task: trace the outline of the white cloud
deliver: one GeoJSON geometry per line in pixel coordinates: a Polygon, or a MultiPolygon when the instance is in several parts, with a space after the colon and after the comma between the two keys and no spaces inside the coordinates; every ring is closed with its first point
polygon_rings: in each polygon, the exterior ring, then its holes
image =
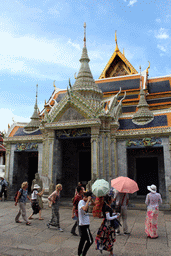
{"type": "Polygon", "coordinates": [[[161,23],[161,19],[159,17],[158,19],[157,17],[156,22],[161,23]]]}
{"type": "Polygon", "coordinates": [[[18,37],[8,32],[0,31],[0,37],[4,39],[0,43],[0,67],[1,71],[5,69],[15,73],[18,72],[22,72],[32,74],[37,74],[38,72],[35,67],[35,64],[56,64],[67,67],[72,68],[78,68],[78,60],[76,61],[75,57],[78,53],[78,50],[81,51],[79,44],[74,43],[66,38],[61,38],[57,40],[49,40],[45,38],[38,38],[34,35],[26,35],[18,37]]]}
{"type": "Polygon", "coordinates": [[[3,121],[4,122],[0,122],[0,131],[8,130],[8,123],[10,126],[13,122],[12,119],[13,119],[18,122],[29,122],[30,120],[30,118],[27,118],[20,116],[14,114],[14,110],[12,109],[5,108],[1,108],[0,111],[0,115],[3,121]]]}
{"type": "Polygon", "coordinates": [[[157,48],[164,52],[168,51],[165,49],[167,48],[162,45],[159,45],[158,43],[157,48]]]}
{"type": "Polygon", "coordinates": [[[68,1],[64,1],[64,0],[63,1],[54,5],[53,7],[49,8],[48,9],[48,14],[49,14],[55,17],[56,18],[62,18],[66,17],[65,18],[69,15],[70,11],[70,5],[66,2],[68,1]]]}
{"type": "Polygon", "coordinates": [[[156,32],[155,33],[155,37],[158,39],[165,39],[169,38],[169,36],[166,29],[162,28],[160,28],[160,30],[156,32]]]}
{"type": "Polygon", "coordinates": [[[69,44],[78,50],[81,51],[81,49],[80,45],[72,42],[70,38],[67,43],[69,44]]]}
{"type": "Polygon", "coordinates": [[[137,1],[138,0],[130,0],[128,6],[133,6],[137,1]]]}
{"type": "Polygon", "coordinates": [[[89,52],[89,56],[91,56],[90,59],[91,57],[91,61],[96,61],[96,59],[99,63],[99,60],[103,61],[102,53],[100,51],[96,51],[90,50],[89,52]]]}

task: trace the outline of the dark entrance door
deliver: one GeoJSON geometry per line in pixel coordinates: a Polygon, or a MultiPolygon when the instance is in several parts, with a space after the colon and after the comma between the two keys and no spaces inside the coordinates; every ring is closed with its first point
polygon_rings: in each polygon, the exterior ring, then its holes
{"type": "Polygon", "coordinates": [[[28,188],[29,193],[31,191],[31,187],[32,181],[35,177],[35,173],[39,172],[38,171],[38,152],[34,151],[23,151],[21,152],[15,152],[14,165],[13,181],[13,185],[15,189],[16,190],[20,188],[22,182],[27,181],[29,185],[28,188]]]}
{"type": "Polygon", "coordinates": [[[166,192],[165,183],[165,179],[164,160],[163,147],[143,147],[141,148],[128,148],[127,151],[128,174],[128,178],[129,177],[137,182],[139,187],[139,191],[135,194],[131,195],[132,198],[136,196],[136,195],[140,196],[144,196],[148,193],[147,186],[148,185],[154,184],[158,187],[158,192],[161,193],[163,198],[165,197],[165,190],[166,192]]]}
{"type": "Polygon", "coordinates": [[[90,180],[91,180],[91,151],[82,151],[80,152],[79,153],[79,181],[86,182],[90,180]]]}
{"type": "Polygon", "coordinates": [[[91,181],[91,147],[90,138],[83,139],[77,138],[72,139],[68,138],[70,139],[61,139],[62,151],[62,177],[61,181],[63,188],[62,192],[62,196],[67,197],[73,197],[75,189],[79,181],[83,181],[84,183],[82,184],[86,185],[86,184],[90,179],[91,181]]]}
{"type": "Polygon", "coordinates": [[[28,188],[29,193],[31,191],[31,187],[33,179],[35,179],[35,173],[39,172],[38,171],[38,153],[36,152],[30,152],[28,156],[28,185],[29,183],[28,188]]]}
{"type": "Polygon", "coordinates": [[[155,184],[158,188],[158,158],[156,157],[143,157],[141,158],[136,158],[136,167],[137,177],[137,181],[139,188],[139,192],[138,190],[137,195],[146,195],[147,193],[147,186],[153,184],[155,184]]]}

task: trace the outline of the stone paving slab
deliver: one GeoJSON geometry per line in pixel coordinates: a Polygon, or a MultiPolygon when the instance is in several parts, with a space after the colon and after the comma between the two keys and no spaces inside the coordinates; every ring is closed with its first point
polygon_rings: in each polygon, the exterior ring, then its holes
{"type": "MultiPolygon", "coordinates": [[[[15,255],[32,256],[77,256],[77,252],[79,241],[79,237],[74,237],[70,232],[74,222],[71,218],[72,209],[68,207],[60,207],[60,220],[61,226],[64,232],[59,232],[56,227],[47,228],[47,224],[51,216],[51,209],[49,208],[43,209],[42,213],[43,221],[38,221],[38,215],[34,216],[34,218],[31,222],[31,226],[26,226],[24,222],[20,224],[15,222],[15,217],[19,208],[14,206],[14,202],[0,202],[0,256],[11,256],[15,255]]],[[[147,238],[144,229],[144,224],[146,215],[146,211],[140,210],[132,210],[128,210],[128,223],[131,234],[129,235],[124,235],[121,228],[121,235],[116,237],[116,242],[114,246],[114,252],[115,256],[154,256],[171,256],[171,212],[160,211],[159,216],[159,239],[151,239],[147,238]]],[[[93,237],[95,238],[97,231],[103,219],[95,218],[90,214],[90,227],[93,237]]],[[[95,242],[88,251],[87,256],[100,256],[101,254],[99,251],[95,250],[95,242]]],[[[29,203],[27,205],[27,215],[31,214],[32,210],[29,203]]],[[[104,256],[109,256],[109,252],[103,252],[104,256]]]]}

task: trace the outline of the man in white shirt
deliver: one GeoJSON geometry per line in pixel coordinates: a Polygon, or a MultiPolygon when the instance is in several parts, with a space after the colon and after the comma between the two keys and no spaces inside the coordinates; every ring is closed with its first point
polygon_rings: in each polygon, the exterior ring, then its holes
{"type": "MultiPolygon", "coordinates": [[[[115,194],[116,204],[117,205],[121,206],[121,210],[120,215],[121,218],[122,216],[123,226],[123,230],[125,235],[130,235],[130,232],[128,232],[127,217],[127,208],[129,200],[129,194],[127,193],[121,193],[117,191],[115,194]]],[[[116,235],[120,235],[120,227],[119,227],[116,232],[116,235]]],[[[120,217],[119,219],[120,222],[120,217]]]]}
{"type": "Polygon", "coordinates": [[[81,230],[81,236],[78,248],[78,255],[81,256],[85,256],[88,250],[93,243],[93,238],[90,231],[89,227],[90,223],[88,211],[88,207],[91,200],[92,192],[89,191],[84,193],[83,200],[80,200],[78,206],[78,213],[80,232],[81,230]],[[86,241],[86,245],[85,243],[86,241]],[[84,246],[84,250],[83,248],[84,246]]]}

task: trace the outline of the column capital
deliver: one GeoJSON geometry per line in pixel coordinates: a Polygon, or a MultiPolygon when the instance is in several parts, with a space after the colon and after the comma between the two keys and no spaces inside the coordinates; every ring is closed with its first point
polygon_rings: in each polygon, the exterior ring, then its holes
{"type": "Polygon", "coordinates": [[[91,143],[96,142],[98,143],[99,141],[99,135],[91,135],[91,143]]]}

